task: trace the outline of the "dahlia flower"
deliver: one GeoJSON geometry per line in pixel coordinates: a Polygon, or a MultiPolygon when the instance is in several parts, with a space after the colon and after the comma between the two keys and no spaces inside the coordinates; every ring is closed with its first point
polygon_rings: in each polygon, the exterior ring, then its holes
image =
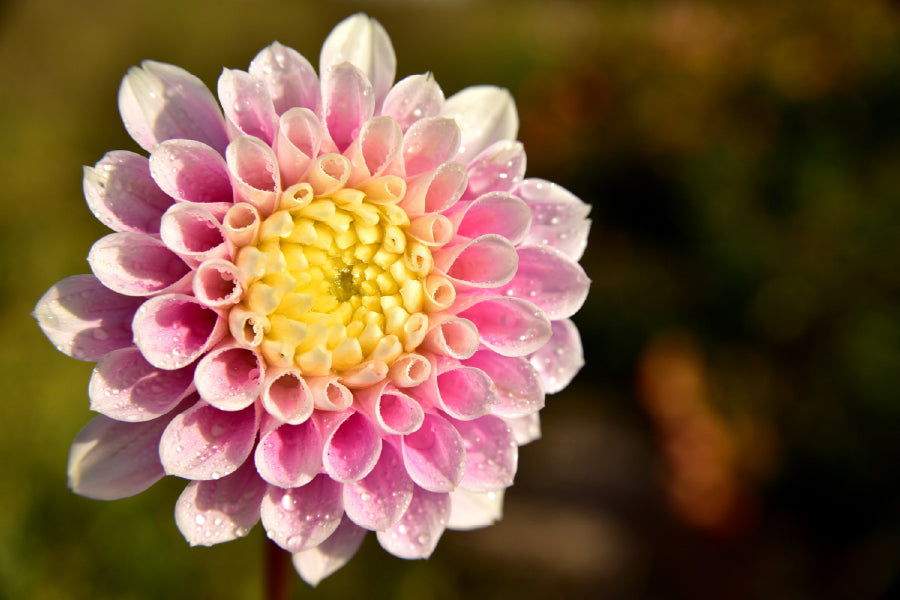
{"type": "Polygon", "coordinates": [[[218,81],[218,102],[200,80],[177,66],[147,61],[127,72],[117,100],[125,128],[149,156],[113,150],[83,174],[87,206],[113,232],[94,243],[87,258],[93,274],[69,277],[52,286],[38,302],[34,314],[47,337],[66,355],[97,363],[89,383],[90,407],[99,413],[75,438],[67,471],[74,492],[102,500],[137,495],[167,474],[189,480],[175,507],[176,524],[191,545],[211,545],[240,538],[260,520],[269,538],[289,552],[300,575],[313,585],[350,560],[369,530],[389,553],[408,559],[428,557],[445,529],[482,527],[499,519],[504,490],[513,483],[519,446],[539,436],[538,415],[546,396],[565,387],[583,363],[579,333],[569,318],[583,303],[590,282],[577,262],[586,248],[588,206],[553,182],[524,178],[525,152],[516,138],[518,118],[509,92],[493,86],[470,87],[446,99],[430,73],[395,81],[395,53],[382,25],[360,13],[341,22],[323,43],[318,76],[305,57],[277,42],[258,53],[246,71],[225,69],[218,81]]]}

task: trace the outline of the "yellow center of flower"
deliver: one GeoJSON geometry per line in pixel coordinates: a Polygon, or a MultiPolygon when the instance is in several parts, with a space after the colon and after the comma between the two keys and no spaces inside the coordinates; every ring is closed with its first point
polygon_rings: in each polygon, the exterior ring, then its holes
{"type": "Polygon", "coordinates": [[[297,368],[306,375],[344,374],[369,362],[383,368],[420,345],[428,327],[426,282],[434,264],[428,247],[408,235],[410,221],[405,211],[397,205],[405,192],[405,184],[399,177],[386,177],[360,189],[343,188],[317,195],[309,183],[300,183],[285,190],[279,197],[277,209],[261,222],[252,242],[238,250],[235,262],[245,277],[246,291],[242,300],[232,311],[229,319],[232,332],[238,340],[258,348],[269,364],[287,368],[297,368]]]}

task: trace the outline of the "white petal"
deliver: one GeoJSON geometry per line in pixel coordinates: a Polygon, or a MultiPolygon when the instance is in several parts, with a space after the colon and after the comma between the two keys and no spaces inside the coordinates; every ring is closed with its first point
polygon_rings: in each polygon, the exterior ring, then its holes
{"type": "Polygon", "coordinates": [[[441,115],[456,118],[462,134],[462,141],[455,160],[462,163],[467,164],[490,145],[501,140],[515,140],[518,129],[518,117],[514,100],[508,90],[493,86],[472,86],[464,89],[447,99],[441,115]]]}
{"type": "Polygon", "coordinates": [[[320,76],[324,77],[331,68],[344,61],[349,62],[361,70],[372,84],[376,101],[376,110],[378,110],[393,82],[396,69],[396,57],[389,37],[383,26],[377,21],[362,13],[357,13],[338,24],[332,31],[324,42],[320,56],[320,76]]]}
{"type": "Polygon", "coordinates": [[[469,530],[488,526],[502,519],[502,513],[504,490],[479,493],[462,489],[458,489],[450,493],[451,508],[447,529],[469,530]]]}

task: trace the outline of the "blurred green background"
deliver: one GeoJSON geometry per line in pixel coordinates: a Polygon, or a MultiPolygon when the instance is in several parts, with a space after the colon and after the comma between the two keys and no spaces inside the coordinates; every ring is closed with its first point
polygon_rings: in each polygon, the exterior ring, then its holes
{"type": "Polygon", "coordinates": [[[5,0],[0,3],[0,246],[0,316],[6,344],[0,345],[0,457],[0,599],[262,598],[262,535],[259,527],[246,539],[210,549],[190,549],[173,524],[172,507],[183,483],[169,478],[136,498],[106,504],[77,497],[66,489],[65,468],[69,442],[89,417],[86,389],[91,366],[61,356],[43,337],[28,313],[46,288],[67,275],[88,271],[85,257],[94,240],[107,233],[83,204],[80,169],[114,149],[137,149],[118,120],[115,91],[126,68],[146,58],[182,65],[214,88],[222,67],[245,68],[257,51],[277,38],[317,62],[319,47],[333,24],[363,9],[386,25],[398,53],[398,76],[431,70],[448,95],[469,84],[492,83],[510,88],[518,103],[530,174],[559,182],[593,205],[594,226],[584,266],[593,280],[592,292],[579,317],[588,366],[568,390],[550,398],[543,416],[544,438],[520,451],[520,470],[501,524],[478,532],[447,532],[430,561],[407,562],[388,556],[370,535],[356,559],[313,591],[295,579],[294,597],[431,599],[476,598],[879,598],[898,586],[900,551],[900,14],[895,4],[868,0],[730,1],[305,1],[197,0],[117,1],[5,0]]]}

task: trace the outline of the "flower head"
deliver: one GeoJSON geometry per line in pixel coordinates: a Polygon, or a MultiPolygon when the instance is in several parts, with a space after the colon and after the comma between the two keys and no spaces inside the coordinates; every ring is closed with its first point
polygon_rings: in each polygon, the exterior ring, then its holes
{"type": "Polygon", "coordinates": [[[347,562],[370,529],[387,551],[404,558],[427,558],[446,527],[470,528],[488,525],[500,517],[503,492],[514,481],[518,446],[536,438],[544,395],[564,388],[583,363],[579,333],[568,318],[584,303],[589,281],[577,262],[586,246],[588,207],[567,191],[544,180],[524,179],[525,153],[516,138],[517,114],[509,92],[490,86],[470,87],[447,99],[430,74],[410,76],[394,84],[395,56],[387,33],[375,20],[357,14],[340,23],[324,42],[319,77],[304,56],[276,42],[258,54],[247,71],[225,70],[218,81],[219,104],[202,82],[179,67],[148,61],[128,72],[119,90],[119,107],[127,131],[150,155],[112,151],[84,173],[84,191],[90,210],[115,232],[97,241],[87,258],[94,274],[69,277],[50,288],[34,309],[40,326],[58,349],[75,358],[97,362],[89,387],[91,408],[100,413],[78,434],[69,457],[70,486],[79,494],[110,500],[139,493],[168,473],[190,480],[176,505],[176,524],[191,544],[210,545],[244,536],[260,519],[270,538],[291,553],[300,575],[314,584],[347,562]]]}

